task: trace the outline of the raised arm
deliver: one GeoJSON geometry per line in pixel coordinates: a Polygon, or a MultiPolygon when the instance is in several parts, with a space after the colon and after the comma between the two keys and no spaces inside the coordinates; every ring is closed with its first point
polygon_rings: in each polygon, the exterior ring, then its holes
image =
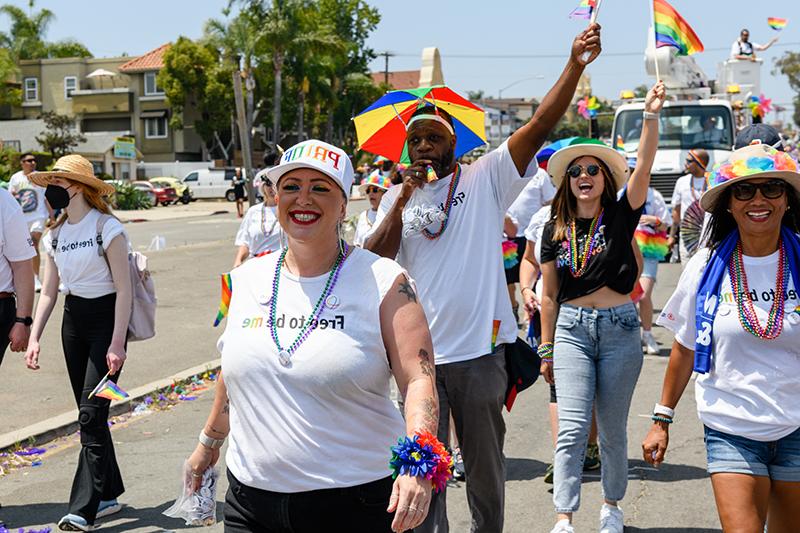
{"type": "Polygon", "coordinates": [[[520,176],[524,174],[534,156],[552,130],[565,113],[573,98],[577,85],[586,66],[599,55],[601,50],[600,24],[594,23],[576,37],[572,45],[570,57],[558,80],[543,99],[530,121],[511,135],[508,141],[508,148],[520,176]],[[589,55],[585,60],[583,56],[586,51],[589,55]]]}
{"type": "Polygon", "coordinates": [[[758,51],[764,51],[768,49],[774,44],[777,42],[778,38],[777,36],[771,39],[767,44],[763,45],[759,45],[753,44],[753,48],[758,51]]]}
{"type": "Polygon", "coordinates": [[[650,174],[658,146],[659,134],[659,125],[658,116],[663,106],[666,96],[665,88],[663,82],[659,81],[648,91],[645,102],[643,126],[638,149],[636,166],[628,182],[627,193],[628,200],[632,208],[637,209],[645,203],[650,182],[650,174]]]}

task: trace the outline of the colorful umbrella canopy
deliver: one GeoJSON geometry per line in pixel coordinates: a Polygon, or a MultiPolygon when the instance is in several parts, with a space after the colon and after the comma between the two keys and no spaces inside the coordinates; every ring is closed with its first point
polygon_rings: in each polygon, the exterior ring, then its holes
{"type": "Polygon", "coordinates": [[[547,170],[548,163],[551,156],[560,149],[565,147],[577,144],[606,144],[596,139],[581,137],[570,137],[558,140],[543,148],[535,155],[540,168],[547,170]]]}
{"type": "Polygon", "coordinates": [[[406,126],[412,115],[419,107],[434,106],[447,112],[453,119],[456,139],[455,156],[458,157],[486,143],[485,132],[484,111],[446,86],[434,86],[414,89],[390,91],[360,113],[354,119],[359,145],[361,149],[386,157],[390,160],[406,164],[410,163],[406,141],[406,126]]]}

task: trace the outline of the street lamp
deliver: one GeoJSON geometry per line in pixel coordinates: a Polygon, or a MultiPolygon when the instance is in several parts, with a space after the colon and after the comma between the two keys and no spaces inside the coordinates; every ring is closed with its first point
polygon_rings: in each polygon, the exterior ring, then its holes
{"type": "Polygon", "coordinates": [[[517,80],[499,90],[498,95],[498,99],[502,99],[502,92],[520,83],[527,81],[544,79],[544,75],[538,75],[536,76],[530,77],[517,80]]]}

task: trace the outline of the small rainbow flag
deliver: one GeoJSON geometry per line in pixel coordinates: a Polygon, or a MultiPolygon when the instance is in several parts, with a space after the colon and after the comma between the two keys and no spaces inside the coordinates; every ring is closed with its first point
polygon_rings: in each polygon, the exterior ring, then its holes
{"type": "Polygon", "coordinates": [[[768,24],[773,30],[777,31],[781,31],[787,26],[788,20],[784,18],[768,17],[768,24]]]}
{"type": "Polygon", "coordinates": [[[669,250],[668,243],[668,235],[666,231],[654,232],[645,231],[641,229],[637,229],[634,234],[634,237],[644,258],[662,260],[667,254],[669,250]]]}
{"type": "Polygon", "coordinates": [[[501,321],[499,320],[493,320],[492,332],[491,345],[491,352],[493,352],[496,346],[497,337],[499,332],[501,321]]]}
{"type": "Polygon", "coordinates": [[[677,49],[677,55],[690,55],[704,50],[703,44],[691,27],[670,4],[663,0],[654,0],[654,26],[656,47],[670,46],[677,49]]]}
{"type": "Polygon", "coordinates": [[[581,0],[577,8],[570,13],[569,17],[574,19],[575,18],[590,19],[593,11],[596,6],[596,0],[581,0]]]}
{"type": "Polygon", "coordinates": [[[504,268],[508,269],[512,268],[519,263],[518,252],[518,245],[514,241],[506,240],[508,241],[503,241],[502,246],[503,259],[504,263],[504,268]]]}
{"type": "Polygon", "coordinates": [[[619,151],[625,152],[625,143],[621,134],[618,134],[616,138],[615,145],[615,149],[619,151]]]}
{"type": "Polygon", "coordinates": [[[217,315],[213,325],[216,328],[228,314],[232,293],[232,282],[230,273],[221,274],[221,298],[217,315]]]}
{"type": "Polygon", "coordinates": [[[110,380],[108,374],[107,374],[89,395],[88,398],[96,396],[110,400],[122,400],[129,397],[129,394],[120,388],[117,384],[110,380]]]}

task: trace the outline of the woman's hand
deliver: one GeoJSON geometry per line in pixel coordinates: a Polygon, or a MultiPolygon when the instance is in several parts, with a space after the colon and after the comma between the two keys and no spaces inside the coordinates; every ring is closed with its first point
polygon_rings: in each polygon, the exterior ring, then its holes
{"type": "Polygon", "coordinates": [[[552,360],[547,361],[543,359],[540,366],[540,373],[544,378],[547,383],[551,385],[554,384],[554,380],[553,365],[552,360]]]}
{"type": "Polygon", "coordinates": [[[112,343],[108,350],[106,357],[107,363],[109,370],[109,375],[115,375],[122,367],[127,357],[124,346],[116,346],[112,343]]]}
{"type": "Polygon", "coordinates": [[[663,462],[668,445],[669,439],[669,435],[668,428],[657,422],[652,425],[650,430],[642,444],[643,457],[646,462],[655,466],[659,466],[663,462]]]}
{"type": "Polygon", "coordinates": [[[423,478],[404,475],[400,475],[395,480],[387,512],[395,514],[391,530],[398,533],[413,529],[421,524],[427,516],[432,492],[431,482],[423,478]]]}
{"type": "Polygon", "coordinates": [[[666,99],[666,90],[663,81],[658,81],[648,92],[645,99],[645,112],[654,113],[659,113],[661,110],[666,99]]]}
{"type": "Polygon", "coordinates": [[[38,340],[31,338],[28,342],[28,346],[25,355],[25,359],[26,365],[29,369],[34,370],[40,369],[38,362],[40,350],[40,346],[38,340]]]}
{"type": "Polygon", "coordinates": [[[529,317],[529,319],[533,319],[534,314],[539,310],[540,303],[537,298],[534,291],[526,286],[522,291],[524,305],[529,317]]]}
{"type": "Polygon", "coordinates": [[[187,461],[190,469],[188,474],[192,478],[187,484],[192,487],[192,492],[196,492],[200,488],[203,474],[208,468],[216,464],[220,455],[220,449],[216,448],[213,449],[198,443],[196,448],[187,461]]]}

